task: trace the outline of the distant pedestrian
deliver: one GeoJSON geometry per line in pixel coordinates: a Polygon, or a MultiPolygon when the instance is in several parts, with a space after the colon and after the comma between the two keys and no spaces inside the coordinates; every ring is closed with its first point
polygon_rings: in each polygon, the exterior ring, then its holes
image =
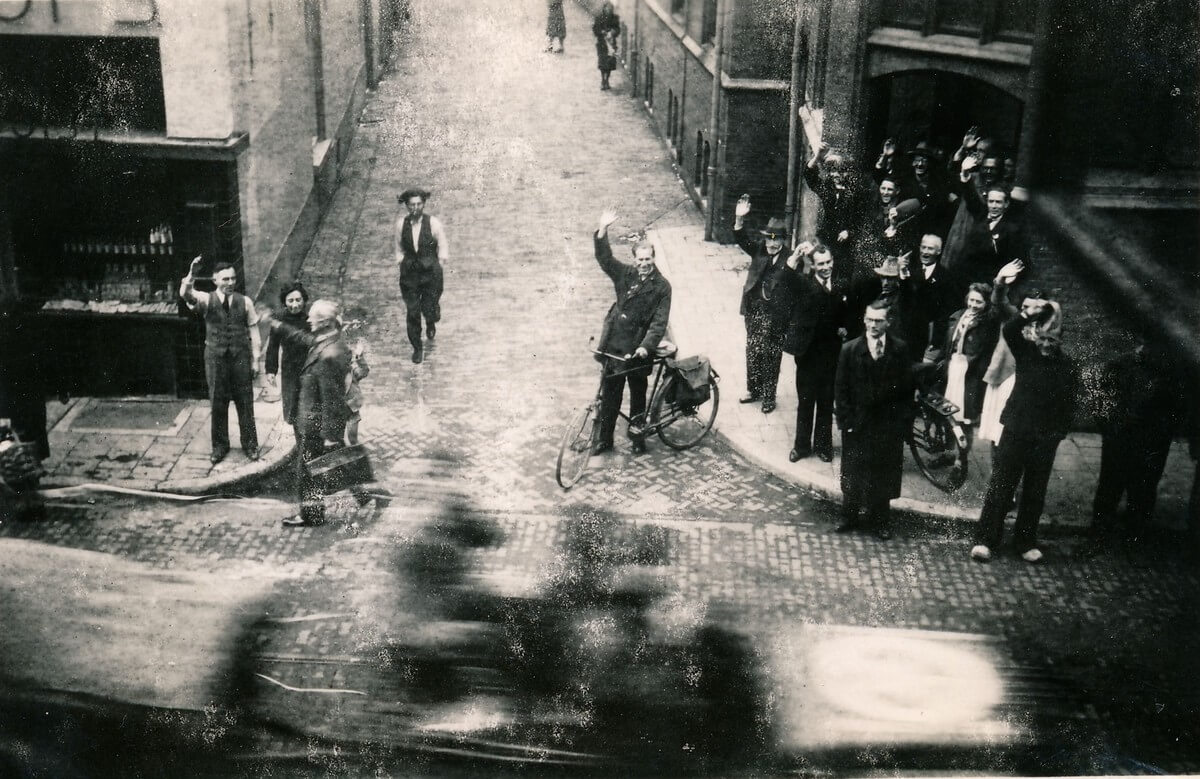
{"type": "Polygon", "coordinates": [[[1117,529],[1117,508],[1123,494],[1127,499],[1121,530],[1127,535],[1135,535],[1145,529],[1153,518],[1159,484],[1174,436],[1183,431],[1188,411],[1185,383],[1179,379],[1170,354],[1149,337],[1134,350],[1114,357],[1105,363],[1092,390],[1096,400],[1096,419],[1102,435],[1100,474],[1093,503],[1092,531],[1099,535],[1105,535],[1117,529]]]}
{"type": "Polygon", "coordinates": [[[212,464],[217,464],[225,458],[230,448],[228,433],[228,407],[231,399],[237,411],[242,449],[249,460],[258,460],[258,443],[253,406],[253,378],[257,371],[260,348],[260,339],[257,324],[259,320],[252,300],[235,291],[237,272],[229,263],[218,263],[213,270],[214,293],[196,291],[194,275],[203,259],[196,256],[181,283],[179,294],[189,307],[198,310],[206,329],[204,358],[211,403],[212,464]]]}
{"type": "Polygon", "coordinates": [[[612,281],[616,298],[605,317],[598,351],[617,357],[599,357],[604,367],[604,379],[598,416],[599,432],[591,453],[597,454],[612,450],[616,423],[626,383],[629,387],[630,427],[628,433],[635,455],[645,451],[644,437],[641,431],[645,416],[647,381],[651,368],[650,360],[666,332],[671,308],[671,286],[656,268],[654,248],[647,240],[639,241],[633,248],[633,264],[622,263],[613,257],[608,238],[608,229],[616,219],[615,211],[605,209],[600,216],[598,228],[594,235],[595,257],[601,269],[612,281]]]}
{"type": "Polygon", "coordinates": [[[852,532],[860,528],[860,512],[865,509],[869,526],[880,540],[891,539],[890,500],[901,494],[904,437],[912,418],[913,392],[912,362],[905,342],[889,334],[889,318],[885,303],[874,301],[864,311],[865,334],[843,345],[839,356],[835,386],[835,410],[843,442],[841,485],[843,494],[842,523],[836,530],[840,533],[852,532]]]}
{"type": "Polygon", "coordinates": [[[747,393],[738,400],[742,403],[761,402],[761,411],[767,415],[776,409],[776,393],[782,356],[783,338],[790,310],[790,286],[786,277],[790,273],[782,250],[787,240],[787,227],[783,219],[774,217],[770,219],[758,238],[749,237],[745,228],[745,219],[751,208],[749,195],[743,194],[736,203],[733,230],[738,246],[752,257],[743,288],[739,312],[744,318],[746,333],[746,357],[747,393]]]}
{"type": "MultiPolygon", "coordinates": [[[[272,329],[269,335],[265,355],[265,372],[269,383],[278,385],[284,421],[290,426],[295,424],[295,416],[299,393],[299,375],[308,352],[308,345],[285,340],[278,329],[272,329]]],[[[300,282],[296,281],[284,286],[278,295],[283,308],[278,315],[279,319],[298,329],[306,327],[310,295],[300,282]]]]}
{"type": "Polygon", "coordinates": [[[798,404],[793,446],[789,454],[789,462],[796,462],[814,453],[823,462],[832,462],[832,425],[834,398],[834,383],[839,353],[846,330],[844,326],[845,290],[842,280],[833,278],[833,253],[822,244],[814,245],[807,241],[801,243],[787,262],[793,268],[791,309],[783,343],[783,350],[793,355],[795,362],[795,379],[798,404]],[[812,274],[803,273],[798,261],[801,255],[809,255],[812,267],[812,274]]]}
{"type": "Polygon", "coordinates": [[[425,324],[425,335],[431,348],[441,316],[440,301],[444,285],[442,264],[449,258],[448,243],[441,220],[423,212],[431,192],[417,188],[404,190],[398,199],[407,210],[396,218],[393,255],[399,268],[399,286],[405,304],[407,336],[413,348],[412,359],[414,363],[422,363],[426,347],[422,339],[422,317],[425,324]]]}
{"type": "Polygon", "coordinates": [[[548,41],[546,51],[557,53],[563,53],[566,33],[566,25],[563,0],[548,0],[548,11],[546,33],[548,41]]]}
{"type": "Polygon", "coordinates": [[[596,46],[598,61],[598,68],[601,74],[601,90],[610,90],[610,85],[609,81],[611,72],[617,68],[618,38],[621,28],[620,21],[611,2],[604,2],[599,13],[595,17],[592,28],[596,41],[596,46]]]}
{"type": "Polygon", "coordinates": [[[1002,327],[1002,339],[1011,353],[1015,369],[1012,393],[1001,415],[1003,431],[997,446],[970,557],[981,562],[987,562],[1001,541],[1005,519],[1019,485],[1021,489],[1013,540],[1015,552],[1028,562],[1037,563],[1044,557],[1037,545],[1037,532],[1058,445],[1070,429],[1078,398],[1078,372],[1073,362],[1062,351],[1060,338],[1047,332],[1045,325],[1054,316],[1061,318],[1045,297],[1031,293],[1025,297],[1019,310],[1007,302],[1007,285],[1016,274],[1007,266],[997,278],[992,300],[1012,316],[1002,327]]]}

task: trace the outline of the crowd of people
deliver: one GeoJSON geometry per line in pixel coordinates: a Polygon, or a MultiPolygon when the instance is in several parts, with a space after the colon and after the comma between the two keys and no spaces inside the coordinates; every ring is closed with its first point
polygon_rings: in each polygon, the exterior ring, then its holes
{"type": "Polygon", "coordinates": [[[889,502],[900,495],[904,436],[915,412],[916,391],[940,391],[953,405],[970,444],[991,443],[992,469],[969,556],[986,563],[1002,541],[1004,519],[1016,503],[1013,551],[1028,563],[1042,560],[1036,534],[1057,449],[1075,420],[1102,398],[1108,411],[1099,420],[1104,437],[1103,459],[1094,508],[1094,529],[1099,536],[1113,531],[1120,496],[1127,493],[1126,531],[1136,533],[1149,519],[1171,439],[1188,425],[1182,381],[1158,350],[1146,345],[1103,366],[1103,381],[1083,391],[1082,364],[1063,351],[1063,305],[1035,283],[1026,229],[1012,194],[1015,162],[977,127],[971,127],[947,159],[931,143],[919,142],[903,155],[894,139],[886,140],[869,175],[848,156],[819,145],[804,169],[804,180],[820,204],[813,236],[791,243],[787,221],[774,215],[756,232],[746,228],[752,204],[744,194],[733,209],[733,233],[750,260],[739,306],[745,325],[746,392],[739,400],[773,414],[783,352],[793,356],[798,404],[790,462],[813,456],[830,463],[835,418],[842,437],[841,486],[844,500],[840,533],[868,529],[881,539],[890,538],[889,502]]]}

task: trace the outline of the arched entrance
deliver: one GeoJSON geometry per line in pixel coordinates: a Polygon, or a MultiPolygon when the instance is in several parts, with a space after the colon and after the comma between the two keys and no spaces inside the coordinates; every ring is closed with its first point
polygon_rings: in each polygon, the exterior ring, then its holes
{"type": "Polygon", "coordinates": [[[933,70],[908,70],[879,76],[870,80],[870,103],[866,135],[868,164],[874,160],[886,138],[895,138],[902,153],[908,151],[918,142],[925,141],[942,150],[947,158],[957,149],[966,130],[973,125],[981,126],[985,137],[992,138],[1003,154],[1015,158],[1020,136],[1024,102],[1008,92],[982,80],[952,72],[933,70]]]}

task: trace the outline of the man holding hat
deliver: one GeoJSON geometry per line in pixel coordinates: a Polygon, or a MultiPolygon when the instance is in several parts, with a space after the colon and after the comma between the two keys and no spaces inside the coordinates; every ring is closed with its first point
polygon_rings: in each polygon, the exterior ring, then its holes
{"type": "Polygon", "coordinates": [[[942,173],[942,166],[937,164],[938,152],[927,142],[921,140],[910,152],[910,170],[899,183],[906,197],[918,200],[921,207],[920,214],[913,219],[912,230],[914,235],[934,234],[940,236],[945,235],[953,215],[953,204],[952,189],[942,173]]]}
{"type": "Polygon", "coordinates": [[[421,322],[423,316],[425,323],[425,336],[431,343],[435,336],[437,323],[440,319],[440,300],[443,290],[443,272],[441,263],[448,259],[448,245],[441,220],[422,212],[430,193],[426,189],[410,188],[399,195],[398,200],[406,209],[406,213],[397,217],[395,228],[394,253],[399,270],[399,285],[406,308],[407,335],[413,347],[412,361],[421,364],[424,356],[421,322]]]}
{"type": "Polygon", "coordinates": [[[781,363],[783,342],[791,307],[790,283],[787,275],[791,273],[782,250],[786,242],[787,228],[783,218],[771,217],[758,240],[747,235],[744,221],[751,208],[749,195],[743,194],[735,206],[734,233],[738,245],[752,257],[743,290],[740,308],[746,326],[746,354],[747,394],[740,398],[741,403],[761,402],[762,413],[769,414],[776,409],[776,391],[781,363]]]}

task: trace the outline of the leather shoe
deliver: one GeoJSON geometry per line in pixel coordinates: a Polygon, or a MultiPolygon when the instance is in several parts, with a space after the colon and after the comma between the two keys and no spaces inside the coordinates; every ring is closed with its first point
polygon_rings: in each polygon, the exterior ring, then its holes
{"type": "Polygon", "coordinates": [[[831,452],[822,451],[817,453],[817,458],[823,462],[828,463],[832,462],[833,456],[831,452]]]}
{"type": "Polygon", "coordinates": [[[210,457],[211,464],[217,464],[224,460],[230,450],[224,449],[222,450],[214,450],[210,457]]]}
{"type": "Polygon", "coordinates": [[[245,449],[244,453],[246,457],[249,461],[257,461],[259,458],[259,452],[257,448],[253,447],[254,448],[245,449]]]}
{"type": "Polygon", "coordinates": [[[775,400],[764,400],[762,403],[762,413],[766,414],[770,414],[776,409],[777,405],[775,400]]]}
{"type": "Polygon", "coordinates": [[[636,439],[631,442],[631,452],[636,455],[644,454],[647,450],[646,444],[642,440],[636,439]]]}
{"type": "Polygon", "coordinates": [[[428,325],[426,333],[426,338],[431,341],[434,340],[436,333],[436,327],[432,325],[428,325]]]}
{"type": "Polygon", "coordinates": [[[748,393],[739,398],[739,403],[746,404],[760,401],[760,397],[756,394],[752,393],[748,393]]]}
{"type": "Polygon", "coordinates": [[[789,453],[788,458],[790,462],[794,463],[809,456],[810,454],[809,450],[804,450],[793,448],[789,453]]]}
{"type": "Polygon", "coordinates": [[[419,347],[414,350],[412,356],[412,361],[414,364],[418,364],[422,363],[423,359],[423,349],[419,347]]]}
{"type": "Polygon", "coordinates": [[[835,529],[835,533],[844,534],[855,532],[859,529],[859,525],[855,522],[851,521],[844,521],[835,529]]]}
{"type": "Polygon", "coordinates": [[[887,526],[877,526],[874,531],[874,534],[877,539],[884,541],[891,539],[893,536],[891,529],[887,526]]]}
{"type": "Polygon", "coordinates": [[[598,455],[613,450],[613,443],[610,441],[598,441],[593,444],[591,448],[591,455],[598,455]]]}

